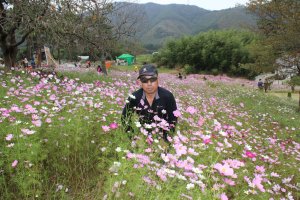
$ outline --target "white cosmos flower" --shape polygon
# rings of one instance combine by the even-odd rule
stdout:
[[[180,174],[177,174],[176,177],[181,180],[187,180],[186,177]]]
[[[149,124],[145,123],[145,128],[147,129],[151,129],[153,127]]]
[[[245,147],[247,150],[252,150],[252,147],[250,145],[246,144]]]
[[[175,170],[173,170],[166,168],[164,171],[169,174],[173,174],[174,175],[176,173]]]
[[[195,186],[193,183],[189,183],[189,185],[188,183],[186,187],[187,189],[188,190],[193,189]]]
[[[193,172],[197,174],[201,174],[202,172],[199,168],[195,168],[195,166],[192,170]]]
[[[121,152],[122,151],[121,147],[117,147],[115,150],[118,152]]]
[[[136,99],[136,97],[134,95],[130,94],[129,93],[129,97],[132,99]]]
[[[141,127],[141,123],[138,121],[136,122],[135,123],[136,127],[139,128]]]

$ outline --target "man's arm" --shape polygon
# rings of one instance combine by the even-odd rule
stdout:
[[[168,118],[168,122],[170,125],[170,131],[174,132],[175,131],[175,127],[177,123],[177,117],[174,116],[173,111],[176,111],[177,109],[177,107],[175,99],[172,93],[171,94],[169,97],[168,102],[167,106],[168,104],[167,110]]]

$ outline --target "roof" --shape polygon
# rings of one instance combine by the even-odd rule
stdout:
[[[124,58],[122,59],[127,58],[131,58],[135,57],[129,54],[123,54],[118,57],[119,58],[121,59]]]

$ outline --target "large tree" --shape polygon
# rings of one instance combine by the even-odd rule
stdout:
[[[44,42],[52,42],[52,45],[69,46],[67,47],[82,45],[83,48],[87,46],[91,48],[94,48],[103,53],[114,45],[114,42],[124,36],[126,37],[131,36],[135,33],[135,26],[142,15],[131,8],[132,4],[122,3],[115,3],[109,0],[19,0],[0,0],[0,46],[7,69],[15,65],[18,47],[25,42],[30,35],[34,34],[37,39],[45,39]]]
[[[256,14],[258,20],[257,23],[259,31],[264,35],[266,39],[264,41],[266,45],[271,47],[284,62],[279,62],[279,64],[282,63],[286,66],[290,67],[295,66],[298,71],[298,75],[300,75],[300,62],[297,62],[300,57],[300,1],[299,0],[249,0],[248,8],[252,13]]]

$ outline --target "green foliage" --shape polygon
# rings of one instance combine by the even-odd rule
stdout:
[[[197,71],[195,67],[189,65],[185,65],[184,68],[185,73],[188,74],[193,74],[197,73]]]
[[[299,27],[300,15],[300,2],[297,0],[283,0],[279,1],[275,0],[251,0],[248,4],[247,9],[251,12],[257,16],[257,23],[259,32],[264,36],[263,43],[264,44],[261,49],[257,48],[252,52],[257,55],[258,58],[255,63],[260,67],[262,72],[266,67],[271,67],[275,68],[277,66],[271,66],[275,63],[275,59],[279,57],[284,61],[284,66],[289,67],[296,66],[299,70],[300,63],[294,62],[299,59],[300,31]],[[275,54],[277,57],[273,58]],[[279,62],[275,64],[280,65]]]
[[[255,14],[256,14],[258,27],[261,33],[266,37],[266,41],[278,52],[298,52],[300,43],[299,33],[300,33],[299,25],[300,15],[299,11],[300,9],[300,2],[297,0],[280,0],[282,1],[273,0],[269,1],[265,0],[251,0],[248,5],[248,10]]]
[[[153,55],[151,54],[143,54],[141,55],[140,55],[136,57],[136,61],[134,61],[138,64],[142,64],[141,65],[145,62],[147,63],[151,63],[151,61],[153,57]]]
[[[291,78],[290,83],[292,85],[296,86],[300,86],[300,76],[295,76]]]
[[[255,34],[247,31],[227,30],[225,31],[211,31],[192,37],[184,37],[178,40],[169,41],[154,59],[155,62],[159,65],[163,65],[173,69],[176,66],[183,66],[188,65],[195,69],[195,71],[200,71],[204,70],[213,72],[214,74],[223,73],[228,73],[234,75],[244,75],[249,74],[250,70],[241,67],[241,65],[253,61],[247,48],[247,46],[254,42],[256,38]]]

